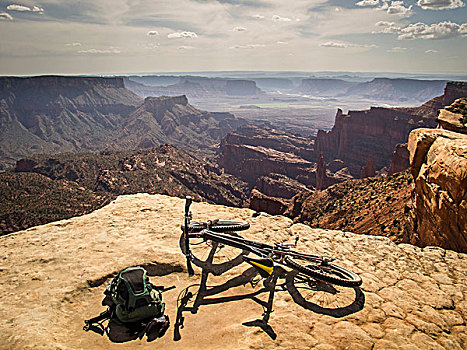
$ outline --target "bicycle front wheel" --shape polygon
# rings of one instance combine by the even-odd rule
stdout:
[[[243,256],[249,254],[248,251],[207,239],[194,233],[192,237],[190,233],[190,250],[193,264],[215,275],[219,275],[243,263]],[[186,254],[185,236],[181,234],[179,243],[183,254]],[[229,233],[234,237],[240,237],[237,233]]]
[[[214,220],[208,226],[208,222],[203,222],[191,221],[188,227],[189,231],[193,233],[195,232],[199,232],[209,227],[209,230],[216,232],[231,232],[242,231],[247,229],[251,226],[247,221],[239,220]]]
[[[333,284],[345,287],[357,287],[362,284],[362,280],[360,276],[353,272],[331,262],[322,263],[312,262],[306,258],[296,257],[292,258],[288,255],[284,261],[286,265],[308,276]]]

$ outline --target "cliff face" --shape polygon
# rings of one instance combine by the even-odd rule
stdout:
[[[444,130],[417,129],[410,133],[408,147],[410,152],[411,170],[415,180],[414,201],[414,207],[411,213],[412,219],[412,228],[415,233],[409,240],[414,244],[422,246],[434,245],[467,253],[467,135]]]
[[[256,85],[255,81],[251,80],[212,78],[193,76],[183,76],[181,77],[131,77],[125,80],[125,84],[130,90],[143,97],[166,95],[172,96],[177,95],[186,95],[190,98],[206,98],[216,96],[220,97],[224,96],[252,96],[262,91]]]
[[[291,242],[298,233],[301,237],[296,250],[335,257],[338,263],[360,274],[364,283],[360,289],[336,289],[326,284],[302,289],[283,279],[278,280],[268,326],[278,335],[274,341],[258,326],[242,324],[261,318],[264,310],[258,299],[267,300],[268,293],[262,292],[263,281],[256,285],[235,283],[255,274],[254,268],[244,263],[219,276],[208,275],[207,285],[223,293],[211,295],[217,302],[210,305],[201,305],[197,313],[183,312],[184,326],[180,330],[181,340],[173,341],[174,326],[177,315],[177,300],[186,287],[194,294],[201,279],[201,269],[195,267],[196,276],[188,277],[185,268],[185,256],[180,252],[179,243],[180,225],[183,219],[184,200],[160,195],[139,194],[120,197],[106,207],[87,215],[45,225],[0,238],[0,249],[4,258],[0,262],[0,312],[3,320],[0,324],[0,345],[11,349],[40,348],[92,349],[153,348],[168,349],[338,349],[353,348],[364,349],[399,348],[439,349],[446,348],[465,349],[467,345],[466,331],[467,255],[437,248],[422,249],[405,244],[396,245],[385,238],[357,235],[347,232],[313,229],[280,216],[261,215],[254,217],[251,210],[195,203],[192,208],[194,218],[203,220],[212,218],[249,220],[251,228],[241,234],[247,238],[264,242]],[[172,324],[166,335],[152,343],[138,340],[117,345],[93,332],[83,332],[83,321],[105,310],[101,303],[106,285],[114,274],[128,266],[145,265],[152,284],[177,287],[162,295]],[[318,296],[330,298],[339,297],[334,304],[321,305]],[[224,296],[234,299],[229,303]]]
[[[171,143],[196,149],[209,149],[223,137],[244,122],[227,113],[212,113],[201,111],[189,105],[186,96],[150,98],[144,100],[125,88],[121,78],[103,78],[44,76],[28,78],[0,78],[0,169],[12,167],[17,159],[37,153],[49,153],[98,151],[109,148],[128,149],[153,147],[160,144]]]
[[[422,127],[434,128],[438,125],[435,120],[439,109],[451,104],[455,99],[467,95],[467,83],[447,83],[444,95],[434,99],[417,108],[391,108],[373,107],[369,110],[361,111],[349,111],[347,115],[338,110],[332,130],[328,132],[319,130],[314,147],[316,155],[323,153],[327,159],[342,159],[355,177],[359,176],[362,168],[366,163],[370,155],[373,159],[375,170],[378,170],[389,165],[394,148],[397,144],[406,142],[411,130]]]
[[[15,164],[13,160],[34,153],[48,153],[67,152],[83,150],[96,150],[103,147],[111,139],[110,134],[114,132],[125,118],[141,103],[141,99],[130,91],[124,88],[122,79],[114,78],[96,78],[44,76],[29,78],[0,78],[0,123],[1,127],[0,148],[0,168]]]
[[[228,133],[236,129],[245,122],[241,119],[237,119],[231,113],[212,113],[199,110],[189,104],[185,95],[172,97],[147,97],[139,108],[129,115],[123,124],[114,142],[121,149],[136,148],[144,148],[153,147],[159,144],[169,143],[195,150],[212,148]]]

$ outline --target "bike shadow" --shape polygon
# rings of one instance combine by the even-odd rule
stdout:
[[[304,276],[293,270],[289,272],[279,266],[274,267],[273,273],[268,278],[257,281],[259,274],[255,267],[251,267],[236,276],[221,284],[212,286],[207,285],[210,274],[217,276],[242,263],[243,259],[237,259],[236,263],[229,262],[229,269],[225,269],[220,273],[218,266],[214,266],[208,262],[203,262],[200,283],[185,288],[180,294],[178,299],[177,316],[174,328],[174,340],[177,341],[181,339],[180,329],[184,328],[184,312],[195,314],[202,305],[211,305],[249,299],[264,307],[262,317],[255,320],[242,323],[242,325],[249,327],[259,327],[273,340],[277,338],[277,334],[269,324],[270,315],[273,311],[274,296],[276,292],[288,292],[295,303],[304,308],[313,312],[339,318],[355,313],[363,309],[365,302],[365,296],[359,287],[345,288],[347,295],[344,304],[338,305],[324,306],[313,300],[308,298],[310,294],[314,296],[319,293],[325,297],[337,297],[341,292],[336,287],[328,283],[316,280],[310,277]],[[254,287],[259,282],[263,284],[262,288],[252,292],[227,296],[218,296],[219,294],[240,286],[250,284]],[[267,301],[261,300],[259,296],[268,293]],[[356,295],[349,299],[349,291]],[[191,306],[187,306],[191,302]]]

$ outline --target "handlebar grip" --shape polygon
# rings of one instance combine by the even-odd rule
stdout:
[[[186,215],[189,211],[189,208],[191,205],[193,201],[193,198],[190,196],[186,196],[185,211]]]

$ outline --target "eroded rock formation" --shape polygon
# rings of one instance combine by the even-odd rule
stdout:
[[[288,206],[288,203],[283,200],[265,195],[256,189],[253,189],[250,196],[249,203],[249,208],[257,212],[264,212],[273,215],[279,215],[284,213]]]
[[[317,135],[314,147],[316,155],[323,153],[327,159],[342,159],[354,177],[358,177],[362,168],[368,160],[368,156],[372,156],[375,169],[378,170],[389,165],[394,149],[397,144],[406,142],[411,130],[422,127],[433,128],[437,127],[436,118],[438,110],[451,103],[456,99],[467,95],[467,83],[447,83],[444,95],[433,99],[418,108],[394,108],[372,107],[368,110],[360,111],[349,111],[346,115],[339,108],[335,118],[335,123],[331,131],[327,132],[320,130]]]
[[[422,246],[433,245],[467,253],[467,135],[445,130],[416,129],[410,133],[408,147],[410,153],[411,171],[415,180],[414,201],[414,207],[411,213],[412,219],[412,228],[415,233],[410,239],[411,243]]]
[[[318,158],[316,170],[316,189],[319,190],[325,189],[328,185],[328,179],[326,173],[326,165],[324,157],[325,156],[321,153],[319,157]]]
[[[386,175],[391,176],[395,174],[395,173],[403,171],[409,168],[410,164],[409,159],[409,154],[407,146],[407,143],[399,144],[397,144],[392,156],[391,163],[388,170],[388,174]]]
[[[456,132],[467,134],[467,98],[462,98],[456,100],[452,105],[441,110],[436,120],[440,125],[444,129]]]
[[[227,172],[247,181],[252,188],[260,177],[269,177],[273,174],[278,174],[284,176],[294,182],[300,183],[301,187],[314,188],[317,183],[317,165],[314,159],[313,140],[274,129],[249,125],[244,125],[235,132],[230,133],[221,141],[219,164]],[[325,187],[348,179],[350,175],[346,174],[332,173],[324,168],[325,183],[320,184]]]
[[[376,176],[376,172],[373,165],[373,160],[371,156],[370,156],[366,165],[362,169],[360,178],[364,179],[365,178],[372,177]]]

